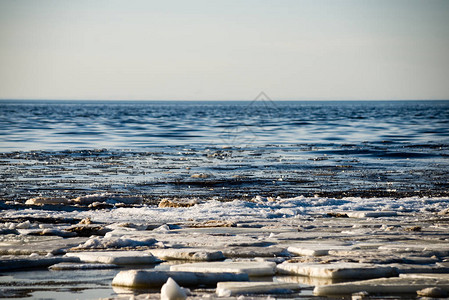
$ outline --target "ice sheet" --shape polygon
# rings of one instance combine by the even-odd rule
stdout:
[[[106,251],[104,252],[71,252],[66,254],[67,257],[75,257],[79,258],[82,262],[111,264],[124,265],[149,264],[160,263],[160,260],[153,256],[151,253],[143,251]]]
[[[171,271],[199,272],[222,272],[241,273],[245,273],[251,276],[267,276],[274,275],[276,263],[270,262],[227,262],[219,262],[197,263],[174,265],[170,267]]]
[[[344,262],[324,264],[314,263],[292,263],[286,262],[281,264],[277,265],[278,272],[282,274],[292,274],[315,277],[337,279],[356,279],[386,277],[394,276],[398,273],[394,268],[387,266],[369,264],[349,263],[342,263]]]
[[[124,207],[92,211],[53,211],[46,214],[54,217],[89,218],[94,221],[108,223],[112,220],[116,222],[132,222],[136,220],[151,222],[164,223],[187,221],[193,221],[200,222],[212,220],[219,220],[233,222],[264,219],[293,218],[299,215],[312,214],[320,214],[324,211],[339,211],[347,213],[357,212],[381,215],[398,211],[428,213],[432,211],[442,211],[449,208],[449,199],[442,197],[410,197],[398,199],[382,198],[365,198],[349,197],[341,199],[336,199],[320,197],[306,197],[300,196],[293,198],[279,199],[274,202],[265,202],[257,203],[238,200],[227,202],[211,200],[189,207],[181,207],[177,208],[169,207],[161,208],[152,206],[134,207]],[[8,211],[4,216],[10,217],[24,215],[35,215],[37,211],[30,209],[26,209],[19,211]]]
[[[345,245],[337,242],[332,244],[330,243],[322,243],[316,242],[318,243],[309,243],[295,244],[288,247],[287,250],[292,253],[295,254],[307,256],[319,256],[328,255],[330,250],[336,251],[340,250],[347,251],[351,251],[353,247],[349,245]]]
[[[249,279],[248,275],[243,273],[221,272],[217,273],[211,272],[193,272],[171,271],[157,271],[130,270],[119,272],[114,278],[111,285],[138,288],[148,288],[161,287],[171,276],[180,286],[196,286],[200,285],[211,286],[216,286],[217,282],[226,281],[248,281]]]
[[[446,291],[449,291],[449,280],[444,280],[433,278],[404,278],[390,278],[386,279],[384,278],[336,284],[320,286],[316,286],[314,289],[314,294],[318,296],[322,296],[346,294],[351,294],[364,291],[369,293],[384,294],[406,294],[415,293],[420,290],[430,287],[438,287]]]
[[[237,295],[256,294],[261,294],[265,293],[272,294],[287,294],[292,292],[296,290],[300,290],[299,284],[282,282],[218,282],[216,290],[216,294],[220,297],[228,297]]]
[[[153,255],[161,259],[168,260],[182,260],[203,261],[210,261],[223,260],[225,257],[221,251],[203,249],[185,248],[178,249],[155,249],[150,251]]]

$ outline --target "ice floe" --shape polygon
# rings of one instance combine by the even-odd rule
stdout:
[[[382,278],[336,284],[320,286],[316,286],[314,289],[314,294],[318,296],[323,296],[347,294],[348,295],[355,293],[364,291],[369,293],[382,294],[406,294],[415,293],[420,290],[436,287],[449,292],[449,280],[432,277],[413,278],[403,277],[396,277],[394,278]]]
[[[135,288],[149,288],[160,287],[167,282],[168,278],[171,278],[176,281],[179,285],[193,287],[202,285],[203,286],[216,286],[217,282],[228,281],[248,281],[249,279],[248,275],[243,273],[221,272],[216,273],[212,272],[193,272],[171,271],[164,271],[154,270],[150,271],[138,270],[129,270],[125,271],[120,271],[114,278],[111,285]]]
[[[389,266],[393,267],[397,270],[399,274],[418,273],[449,273],[449,266],[445,266],[437,263],[433,264],[427,264],[423,265],[415,264],[390,264]]]
[[[222,248],[222,251],[225,257],[230,258],[234,257],[245,258],[269,257],[271,258],[278,257],[287,257],[290,255],[285,248],[276,246],[267,246],[263,247],[249,246],[242,247],[236,246],[227,246]]]
[[[226,259],[221,251],[213,250],[202,249],[184,248],[180,248],[178,249],[154,249],[150,251],[153,255],[161,259],[168,260],[181,260],[202,261],[213,261]]]
[[[26,201],[25,204],[28,205],[46,205],[48,204],[53,205],[66,205],[71,203],[72,202],[71,200],[64,197],[52,197],[54,198],[46,197],[34,197],[36,198],[31,198]]]
[[[216,293],[219,297],[228,297],[237,295],[260,294],[288,294],[300,290],[300,285],[295,283],[277,282],[220,282],[217,284]]]
[[[142,265],[159,263],[163,260],[187,260],[204,262],[177,265],[172,261],[156,266],[157,271],[129,270],[114,278],[114,286],[160,288],[170,277],[181,286],[198,287],[208,286],[213,287],[219,282],[248,280],[248,276],[268,276],[279,282],[313,286],[330,286],[345,280],[401,275],[384,281],[365,282],[366,286],[391,283],[397,286],[390,289],[399,292],[405,285],[414,285],[412,293],[429,288],[438,288],[444,291],[449,258],[447,215],[437,214],[449,207],[449,199],[412,197],[398,199],[376,198],[371,199],[351,198],[298,197],[286,199],[278,198],[270,200],[265,196],[249,201],[238,200],[227,202],[211,200],[198,202],[193,205],[168,205],[161,208],[154,204],[125,204],[118,197],[113,202],[111,194],[80,198],[78,203],[71,203],[73,209],[60,209],[51,205],[22,207],[18,209],[3,209],[0,214],[0,254],[30,255],[24,258],[15,255],[15,259],[39,260],[49,253],[67,259],[75,259],[77,263],[53,265],[59,261],[41,261],[37,267],[47,269],[49,263],[60,269],[92,270],[79,273],[99,273],[108,271],[94,271],[95,268],[108,268],[113,264],[121,267],[141,269]],[[264,290],[250,285],[231,285],[244,294],[252,293],[249,289]],[[108,205],[93,210],[86,207],[92,201]],[[210,296],[211,291],[200,290],[197,297]],[[266,291],[270,295],[283,289]],[[330,211],[339,213],[334,215],[326,215]],[[41,234],[55,234],[60,236],[47,236]],[[153,290],[150,297],[157,297]],[[421,276],[415,278],[402,275]],[[421,272],[429,273],[424,277]]]
[[[303,243],[299,244],[292,245],[287,248],[288,251],[295,254],[307,256],[321,256],[328,255],[330,251],[339,251],[337,250],[350,251],[353,247],[350,245],[339,243],[329,244],[331,243]]]
[[[122,265],[151,264],[160,263],[160,260],[152,255],[151,253],[142,251],[105,251],[103,252],[71,252],[66,254],[67,257],[75,257],[79,258],[82,262],[96,263],[100,263]]]
[[[93,237],[88,240],[84,243],[73,248],[76,249],[104,249],[125,248],[146,247],[154,245],[157,241],[153,238],[142,238],[138,239],[122,238],[110,238],[104,237],[106,238]]]
[[[241,273],[245,273],[251,276],[267,276],[274,275],[275,271],[276,263],[272,262],[258,262],[254,261],[240,262],[230,262],[226,261],[224,262],[216,262],[198,263],[194,263],[174,265],[170,267],[171,271],[199,272],[220,272]]]
[[[242,220],[252,220],[286,218],[291,218],[299,215],[312,214],[320,214],[324,211],[339,211],[347,214],[355,213],[364,218],[371,216],[385,217],[399,211],[430,213],[422,209],[431,206],[433,211],[441,211],[449,207],[449,199],[443,198],[429,198],[411,197],[392,200],[388,198],[364,198],[350,197],[339,199],[300,196],[293,198],[278,199],[273,202],[268,201],[256,203],[238,200],[227,202],[211,200],[188,207],[166,207],[162,208],[149,206],[135,207],[121,207],[110,210],[68,212],[60,211],[50,212],[54,216],[75,216],[82,219],[87,217],[98,222],[108,222],[112,219],[116,222],[131,222],[135,220],[151,220],[155,222],[164,223],[194,220],[198,222],[212,220],[224,220],[234,222]],[[116,203],[121,201],[123,203],[139,203],[140,198],[133,196],[125,196],[110,194],[98,194],[79,197],[78,203],[90,203],[97,201]],[[33,214],[35,210],[22,210],[19,214]]]
[[[107,193],[103,193],[99,194],[95,194],[83,196],[78,197],[72,200],[75,203],[86,205],[91,204],[95,202],[104,202],[110,204],[122,203],[125,204],[138,204],[142,203],[143,200],[141,196],[135,196],[119,195]]]
[[[0,255],[28,255],[33,253],[37,253],[43,255],[50,253],[55,255],[60,254],[64,254],[68,249],[85,242],[88,238],[80,237],[64,238],[57,236],[43,236],[21,235],[8,235],[4,236],[0,236]]]
[[[390,243],[380,246],[379,245],[379,250],[385,250],[394,252],[405,253],[415,252],[416,253],[421,253],[425,252],[427,255],[431,254],[435,254],[445,256],[449,255],[449,242],[435,243],[428,243],[423,241],[419,242],[409,243],[408,242],[402,243]]]
[[[277,265],[277,271],[282,274],[292,274],[315,277],[337,279],[357,279],[372,278],[396,276],[397,272],[394,267],[370,264],[350,263],[341,263],[343,262],[326,264],[318,263],[296,263],[284,262],[284,263]]]

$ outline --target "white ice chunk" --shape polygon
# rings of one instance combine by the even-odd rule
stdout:
[[[277,257],[288,256],[290,255],[285,248],[275,247],[277,246],[261,247],[252,247],[248,246],[242,247],[234,246],[236,247],[223,247],[221,248],[224,255],[229,258],[230,257],[248,258],[265,257],[273,258]]]
[[[102,193],[100,194],[95,194],[83,196],[78,197],[72,200],[74,202],[79,204],[86,205],[91,204],[95,202],[105,202],[113,204],[115,203],[134,204],[138,204],[142,203],[143,199],[139,196],[135,196],[117,195],[109,193]]]
[[[155,249],[150,251],[153,255],[159,258],[166,260],[183,260],[204,261],[208,261],[223,260],[225,257],[221,251],[203,249],[183,248],[178,249]]]
[[[384,250],[398,252],[404,252],[408,253],[413,251],[414,252],[422,252],[426,251],[438,253],[439,254],[445,256],[449,255],[449,243],[429,243],[424,241],[421,243],[393,243],[384,245],[377,248],[380,250]]]
[[[70,204],[71,200],[63,197],[52,197],[54,198],[46,197],[34,197],[36,198],[31,198],[26,201],[25,204],[28,205],[44,205],[48,204],[55,205],[60,205],[58,204],[65,205]]]
[[[18,230],[20,234],[25,235],[35,235],[40,236],[38,235],[45,236],[55,236],[64,237],[64,238],[77,236],[76,232],[71,232],[63,230],[55,229],[51,228],[48,228],[44,229],[22,229]]]
[[[166,224],[164,224],[155,229],[153,231],[162,233],[166,233],[170,231],[170,229],[168,225]]]
[[[222,272],[241,273],[245,273],[251,276],[270,276],[275,274],[275,269],[276,263],[272,262],[228,262],[226,261],[224,262],[193,263],[187,264],[174,265],[170,267],[171,272],[172,271],[203,272]]]
[[[449,292],[449,280],[430,278],[404,278],[400,277],[398,278],[382,278],[360,281],[328,285],[320,286],[316,286],[313,293],[318,296],[349,294],[365,291],[369,293],[384,294],[400,294],[415,293],[420,290],[430,287],[437,287]]]
[[[141,251],[108,251],[103,252],[75,252],[67,253],[66,256],[71,257],[77,257],[84,262],[112,264],[122,265],[133,264],[153,264],[158,263],[161,261],[151,254],[152,253]]]
[[[333,244],[317,243],[313,244],[309,243],[305,243],[301,244],[297,244],[290,246],[287,250],[292,253],[300,255],[309,256],[319,256],[328,255],[331,250],[337,251],[338,250],[345,250],[347,251],[352,250],[352,246],[345,246],[341,244]]]
[[[185,291],[170,277],[164,285],[162,286],[161,291],[161,300],[183,300],[187,298],[187,295]]]
[[[114,278],[112,282],[112,286],[120,286],[136,288],[148,288],[161,287],[170,277],[182,286],[196,286],[200,285],[209,286],[215,286],[217,282],[226,281],[248,281],[249,279],[248,275],[243,273],[211,273],[189,272],[165,271],[159,271],[153,270],[151,271],[135,270],[120,271]]]
[[[387,267],[379,265],[355,263],[333,263],[329,264],[311,263],[291,263],[285,262],[277,266],[278,272],[284,274],[292,274],[315,277],[337,279],[361,279],[394,276],[398,274],[394,268],[387,266]]]
[[[29,220],[26,221],[21,223],[20,223],[15,226],[15,229],[29,229],[31,226],[31,224]]]
[[[105,249],[116,248],[133,247],[150,246],[158,242],[152,238],[141,238],[137,239],[123,238],[106,238],[93,237],[88,240],[84,243],[75,248],[82,249]]]
[[[278,282],[218,282],[216,290],[216,294],[220,297],[227,297],[244,294],[260,294],[264,293],[271,294],[282,294],[291,293],[296,290],[300,290],[300,286],[296,283]]]
[[[428,278],[432,278],[436,279],[445,280],[449,281],[449,273],[437,273],[433,274],[425,273],[418,273],[414,274],[400,274],[399,276],[402,278],[422,279]]]
[[[418,273],[449,273],[449,268],[448,266],[444,266],[437,264],[427,264],[423,265],[411,264],[390,264],[390,266],[394,267],[398,272],[399,274]]]

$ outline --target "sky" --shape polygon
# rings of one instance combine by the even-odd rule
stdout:
[[[449,99],[449,0],[435,0],[225,0],[155,1],[149,0],[0,0],[0,99],[171,100],[252,100],[263,90],[272,100],[354,100]]]

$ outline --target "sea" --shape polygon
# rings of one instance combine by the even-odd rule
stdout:
[[[253,101],[0,101],[0,151],[58,150],[93,149],[103,148],[112,149],[138,149],[143,150],[153,146],[208,145],[228,146],[235,147],[274,144],[327,144],[331,143],[359,145],[363,143],[381,144],[385,143],[400,144],[447,144],[449,140],[449,101],[282,101],[257,100]]]
[[[253,197],[259,194],[272,196],[319,195],[340,197],[347,196],[383,196],[400,197],[414,195],[438,196],[449,195],[449,101],[272,101],[267,99],[250,101],[70,101],[0,100],[0,163],[1,183],[0,200],[25,199],[32,196],[52,196],[70,193],[74,195],[110,191],[132,194],[146,194],[152,197],[173,196],[215,197],[226,199]]]

